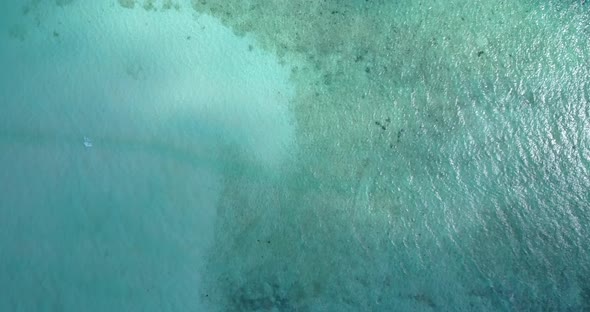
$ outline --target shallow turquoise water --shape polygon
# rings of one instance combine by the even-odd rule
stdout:
[[[97,4],[81,1],[12,1],[1,3],[0,74],[0,278],[0,311],[584,311],[590,308],[590,93],[589,5],[578,2],[488,1],[381,2],[355,1],[224,2],[114,1]]]

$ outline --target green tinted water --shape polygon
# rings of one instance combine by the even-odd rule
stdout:
[[[78,310],[82,307],[92,310],[319,311],[539,311],[582,311],[590,305],[588,222],[590,217],[589,172],[590,160],[588,6],[579,2],[485,1],[386,2],[378,1],[276,1],[171,2],[117,1],[107,6],[49,2],[11,3],[15,15],[7,19],[2,62],[8,66],[29,52],[32,56],[1,77],[3,93],[8,95],[0,135],[5,195],[1,201],[3,249],[0,282],[13,287],[0,303],[6,310]],[[86,83],[70,87],[54,77],[67,77],[77,66],[64,65],[63,73],[43,69],[46,59],[59,60],[61,54],[66,63],[73,57],[98,59]],[[43,23],[50,19],[82,37],[87,26],[110,54],[96,54],[87,42],[84,49]],[[229,30],[205,31],[217,27],[203,22],[205,15],[214,16],[238,36],[248,35],[249,43],[218,45],[219,40],[232,41]],[[73,104],[77,101],[95,101],[90,107],[107,108],[99,120]],[[39,75],[58,91],[53,101],[31,81],[39,82]],[[58,46],[53,54],[40,50],[35,35],[55,40],[41,47]],[[233,48],[265,57],[250,59],[238,53],[216,59]],[[80,139],[90,131],[95,146],[85,150]],[[285,78],[273,66],[290,71],[286,85],[269,83]],[[99,33],[130,33],[134,35],[121,41]],[[91,16],[96,22],[85,24],[80,16]],[[135,81],[121,83],[120,72]],[[105,9],[108,22],[97,22]]]

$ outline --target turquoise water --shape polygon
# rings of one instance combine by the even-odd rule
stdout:
[[[581,1],[392,1],[166,1],[11,0],[0,3],[0,290],[0,311],[590,311],[590,43],[590,5]]]

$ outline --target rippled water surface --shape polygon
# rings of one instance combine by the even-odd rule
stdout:
[[[347,1],[60,0],[11,0],[0,3],[0,210],[0,311],[585,311],[590,309],[590,4],[580,1],[477,0],[415,1]]]

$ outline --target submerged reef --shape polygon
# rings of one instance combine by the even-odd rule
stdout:
[[[507,246],[490,242],[516,239],[505,234],[507,221],[520,224],[523,205],[510,190],[526,187],[541,189],[548,187],[508,173],[533,170],[527,174],[544,176],[548,169],[524,167],[518,159],[529,157],[510,142],[518,142],[524,149],[535,150],[550,143],[545,131],[559,132],[560,117],[552,112],[556,105],[588,113],[582,106],[588,103],[590,69],[584,65],[590,54],[588,39],[588,13],[578,5],[552,1],[542,4],[529,1],[438,1],[426,3],[413,1],[223,1],[193,0],[192,5],[196,11],[218,17],[237,34],[256,37],[262,49],[276,53],[291,70],[291,79],[298,91],[291,108],[296,115],[301,152],[292,175],[282,177],[281,181],[251,183],[252,175],[232,179],[250,185],[245,192],[242,183],[230,184],[224,196],[218,239],[210,260],[208,291],[218,294],[212,301],[250,311],[297,311],[424,310],[496,310],[513,306],[520,309],[539,308],[537,294],[525,285],[542,288],[548,299],[541,304],[547,308],[580,307],[582,296],[566,299],[560,294],[576,292],[567,286],[569,278],[556,280],[556,289],[543,288],[547,270],[560,270],[572,262],[558,252],[558,244],[534,245],[552,255],[545,271],[528,267],[526,263],[538,263],[530,253],[515,254]],[[579,167],[583,158],[565,141],[559,151],[563,167]],[[271,289],[288,289],[294,275],[299,275],[300,297],[278,296]],[[566,200],[568,207],[575,207],[576,218],[587,218],[588,213],[573,196]],[[249,286],[257,289],[264,283],[275,285],[262,296],[247,296]],[[261,251],[254,241],[270,235],[281,237]],[[549,201],[528,193],[527,206],[541,207]],[[577,262],[588,262],[588,253],[577,253]],[[565,182],[551,182],[554,189],[568,189]],[[529,236],[516,236],[521,244],[532,244]],[[498,283],[493,288],[480,284],[488,278]],[[584,121],[578,120],[574,131],[582,131]],[[238,283],[240,291],[224,292]],[[525,133],[531,133],[538,141],[527,140]],[[264,277],[252,277],[253,272],[262,272]],[[244,202],[255,193],[258,200]],[[587,250],[588,244],[571,248]],[[532,234],[537,228],[523,226]],[[580,90],[572,95],[564,90]]]

